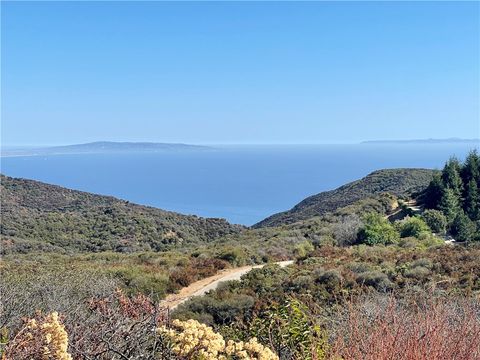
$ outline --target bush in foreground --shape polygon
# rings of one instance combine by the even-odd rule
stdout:
[[[467,299],[448,300],[441,298],[435,298],[409,304],[403,304],[392,296],[377,298],[369,298],[364,301],[349,305],[343,319],[332,333],[336,333],[336,338],[333,342],[330,358],[348,360],[388,360],[392,359],[405,360],[449,360],[453,359],[474,360],[480,358],[480,311],[479,304]]]

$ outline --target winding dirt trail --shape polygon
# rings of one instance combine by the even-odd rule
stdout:
[[[183,288],[176,294],[170,294],[162,301],[160,305],[171,309],[172,310],[182,303],[195,296],[201,296],[211,290],[216,289],[221,282],[235,280],[240,280],[241,276],[256,268],[262,268],[266,264],[261,264],[263,265],[247,266],[230,269],[225,269],[212,276],[200,280],[193,283],[188,286]],[[288,261],[277,262],[276,264],[283,267],[293,264],[293,259]]]

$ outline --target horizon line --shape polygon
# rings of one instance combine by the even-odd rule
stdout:
[[[307,142],[197,142],[162,141],[142,140],[96,140],[83,142],[67,143],[27,144],[2,144],[0,148],[15,147],[51,147],[68,146],[92,144],[101,142],[110,143],[126,143],[137,144],[141,143],[150,144],[192,145],[195,146],[237,146],[258,146],[301,145],[307,146],[312,145],[350,145],[380,142],[437,142],[441,141],[462,142],[480,142],[480,138],[471,138],[450,137],[446,138],[423,138],[401,139],[379,139],[352,141],[335,140],[331,141]]]

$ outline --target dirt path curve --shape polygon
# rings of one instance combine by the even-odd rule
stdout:
[[[240,280],[241,276],[256,268],[262,268],[264,265],[248,266],[230,269],[225,269],[210,277],[208,277],[193,283],[188,286],[183,288],[176,294],[170,294],[159,304],[163,307],[167,307],[173,310],[179,305],[184,302],[195,296],[201,296],[211,290],[216,289],[221,282],[235,280]],[[275,263],[281,267],[284,267],[294,263],[293,259],[288,261],[283,261]]]

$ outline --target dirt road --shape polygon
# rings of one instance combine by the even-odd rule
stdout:
[[[193,283],[188,286],[183,288],[176,294],[170,294],[161,302],[161,306],[173,309],[182,303],[195,296],[201,296],[211,290],[216,289],[221,282],[235,280],[239,280],[243,275],[256,268],[262,268],[265,264],[261,265],[238,267],[240,268],[226,269],[221,271],[215,275],[206,278]],[[294,263],[293,259],[289,261],[276,262],[280,267],[284,267]]]

